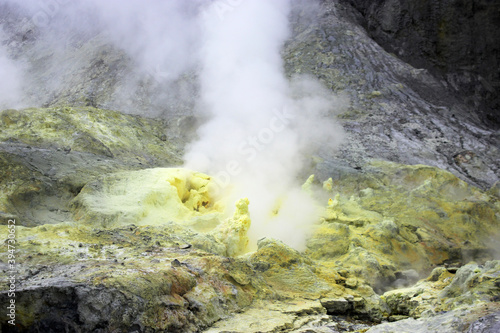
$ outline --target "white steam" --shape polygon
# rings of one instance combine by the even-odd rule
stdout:
[[[75,92],[91,95],[105,91],[105,101],[97,106],[117,109],[130,113],[136,113],[152,116],[162,114],[173,99],[188,100],[193,99],[193,91],[174,91],[170,86],[188,71],[194,72],[199,60],[200,39],[199,10],[209,1],[199,0],[150,0],[146,2],[138,0],[71,0],[0,0],[0,4],[19,17],[7,19],[0,14],[0,23],[7,27],[8,42],[16,52],[23,50],[17,57],[28,65],[21,72],[22,96],[17,95],[17,101],[22,101],[24,106],[33,106],[37,103],[51,104],[55,98],[68,96],[71,101]],[[104,67],[101,72],[94,69],[99,62],[117,69],[107,72]],[[16,64],[9,64],[3,68],[9,74],[19,72]],[[36,41],[24,40],[24,36],[36,36]],[[1,43],[7,43],[6,39],[0,39]],[[142,111],[136,106],[145,106]]]
[[[124,50],[136,63],[141,69],[155,76],[159,80],[173,80],[195,65],[198,58],[198,51],[200,42],[199,37],[200,32],[197,18],[198,10],[202,2],[198,0],[172,0],[164,1],[156,0],[147,2],[136,0],[123,1],[119,0],[87,0],[86,5],[92,8],[96,8],[100,19],[104,23],[106,31],[110,34],[114,44]]]
[[[312,198],[301,190],[297,175],[304,165],[305,157],[318,144],[334,146],[340,142],[341,129],[332,122],[331,110],[335,108],[335,101],[316,80],[309,78],[294,78],[291,83],[285,76],[281,54],[282,47],[289,34],[290,1],[245,0],[224,15],[223,20],[218,13],[220,3],[216,2],[208,8],[203,17],[204,44],[201,53],[201,98],[198,107],[211,115],[211,119],[199,129],[199,140],[191,144],[185,156],[186,167],[215,174],[221,194],[231,193],[228,201],[232,202],[241,197],[249,197],[252,222],[250,233],[254,241],[263,236],[275,237],[299,249],[303,249],[310,225],[318,220],[318,210]]]

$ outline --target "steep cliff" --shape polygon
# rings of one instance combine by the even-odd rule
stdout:
[[[473,107],[473,112],[480,114],[486,126],[497,129],[500,124],[499,117],[500,59],[499,55],[500,35],[500,3],[493,1],[463,1],[459,0],[415,1],[410,2],[395,0],[380,1],[347,0],[343,1],[350,4],[359,12],[358,21],[366,28],[369,35],[387,50],[417,68],[427,69],[444,81],[450,90],[461,96],[463,101]]]

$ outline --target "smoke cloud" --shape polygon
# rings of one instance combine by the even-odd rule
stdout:
[[[114,105],[119,105],[122,112],[127,110],[123,101],[144,88],[144,75],[151,76],[156,84],[150,99],[157,99],[153,106],[160,108],[176,99],[195,98],[194,112],[207,121],[198,129],[197,136],[186,148],[185,167],[214,175],[218,185],[216,195],[227,200],[229,208],[240,197],[249,197],[252,222],[250,230],[253,245],[260,237],[273,236],[298,249],[303,249],[309,226],[319,218],[317,204],[299,185],[306,180],[297,177],[317,148],[335,149],[342,137],[342,129],[332,120],[341,103],[314,78],[301,76],[289,78],[285,75],[281,52],[291,30],[289,20],[292,8],[291,0],[196,0],[106,1],[29,0],[25,1],[0,0],[0,5],[22,6],[37,35],[38,43],[52,52],[49,60],[17,54],[10,49],[10,54],[0,46],[0,72],[11,83],[1,86],[0,104],[18,107],[16,103],[29,101],[30,90],[38,89],[34,83],[43,81],[48,96],[66,84],[62,78],[84,67],[85,59],[78,58],[84,46],[79,40],[99,40],[103,45],[107,43],[124,53],[133,70],[124,74],[113,93]],[[190,77],[195,83],[183,92],[170,93],[170,85],[187,73],[196,73]],[[37,72],[36,66],[47,68],[43,77],[37,81],[28,75]],[[149,116],[162,113],[143,110],[143,114]],[[24,60],[26,67],[18,66]],[[309,0],[304,6],[311,8]]]
[[[310,225],[318,220],[318,207],[309,194],[302,191],[297,176],[304,166],[305,157],[313,151],[318,144],[329,145],[333,149],[340,141],[342,130],[331,121],[335,100],[314,78],[297,77],[290,80],[285,76],[281,54],[282,47],[290,33],[289,20],[291,5],[288,0],[253,0],[243,1],[225,14],[222,20],[220,14],[220,2],[215,2],[204,11],[202,26],[204,44],[201,53],[201,97],[197,109],[209,113],[211,117],[199,130],[199,140],[191,144],[185,156],[186,164],[189,168],[214,174],[222,193],[226,195],[230,192],[228,201],[233,202],[240,197],[249,197],[252,222],[250,233],[253,240],[266,236],[275,237],[296,248],[303,249]]]
[[[199,11],[208,1],[154,0],[146,2],[135,0],[122,1],[78,0],[73,1],[63,0],[0,0],[0,21],[8,32],[0,40],[0,44],[7,45],[8,57],[26,65],[20,72],[16,63],[8,67],[21,74],[21,91],[15,99],[23,106],[50,105],[65,97],[69,100],[75,99],[71,94],[83,92],[90,96],[105,96],[91,103],[99,107],[116,109],[128,113],[157,116],[170,112],[179,104],[186,104],[194,98],[196,85],[193,77],[184,89],[174,88],[174,82],[187,73],[194,73],[199,60],[198,52],[201,44],[199,22]],[[92,77],[89,72],[97,72]]]
[[[177,0],[143,2],[134,0],[130,1],[113,0],[107,1],[92,0],[86,5],[96,9],[101,22],[104,22],[104,28],[110,35],[114,43],[126,52],[131,58],[135,60],[140,69],[146,71],[155,76],[156,80],[173,80],[195,65],[198,59],[200,27],[197,18],[202,1],[194,0],[187,1]]]

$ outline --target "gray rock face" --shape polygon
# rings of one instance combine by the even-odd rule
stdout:
[[[500,59],[499,55],[500,41],[500,2],[484,0],[474,1],[440,0],[407,1],[393,0],[371,1],[367,0],[345,0],[358,10],[362,17],[361,21],[371,36],[386,49],[417,68],[424,68],[443,77],[451,89],[462,95],[467,103],[485,115],[485,124],[498,128],[500,124],[499,110],[500,74]]]
[[[59,332],[98,331],[109,325],[139,331],[139,326],[136,322],[141,310],[144,311],[145,303],[140,297],[127,297],[119,291],[74,284],[58,278],[46,281],[47,285],[34,288],[28,292],[18,293],[17,306],[31,308],[30,316],[44,316],[38,321],[29,329],[33,331],[48,332]],[[2,323],[2,327],[7,333],[13,330],[7,323]],[[3,293],[0,297],[5,300]],[[64,303],[63,307],[59,306]]]
[[[373,327],[366,332],[371,333],[388,333],[411,332],[433,332],[454,333],[461,332],[466,333],[485,332],[498,332],[498,312],[485,316],[471,324],[469,316],[474,310],[468,310],[463,308],[461,309],[442,313],[426,318],[422,318],[416,319],[410,318],[391,323],[386,323],[379,325]]]
[[[500,331],[500,312],[498,312],[481,318],[473,323],[471,325],[467,333],[492,333]]]
[[[424,69],[418,69],[387,52],[370,38],[366,31],[356,22],[349,8],[333,2],[324,2],[313,22],[302,22],[305,18],[299,14],[293,17],[295,35],[286,46],[284,53],[285,65],[288,74],[306,73],[316,76],[331,90],[345,95],[350,101],[346,111],[339,116],[348,136],[337,155],[327,151],[319,152],[324,161],[316,166],[316,173],[326,179],[332,175],[356,172],[364,159],[377,158],[409,164],[425,164],[440,167],[477,186],[484,188],[490,188],[499,176],[498,163],[498,149],[500,145],[498,133],[484,125],[475,108],[465,105],[446,84]]]
[[[326,308],[328,312],[328,313],[339,314],[344,314],[348,312],[352,307],[352,303],[351,305],[345,298],[332,298],[328,299],[322,299],[321,302],[322,306]]]

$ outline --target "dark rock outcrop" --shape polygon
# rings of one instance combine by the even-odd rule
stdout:
[[[344,0],[360,12],[359,19],[366,28],[369,35],[387,50],[417,68],[423,68],[444,79],[450,89],[460,94],[467,103],[475,108],[473,112],[481,114],[485,125],[498,129],[500,125],[500,37],[500,3],[496,1],[480,0],[469,1],[459,0],[429,0],[413,1],[391,0],[372,1],[368,0]]]

